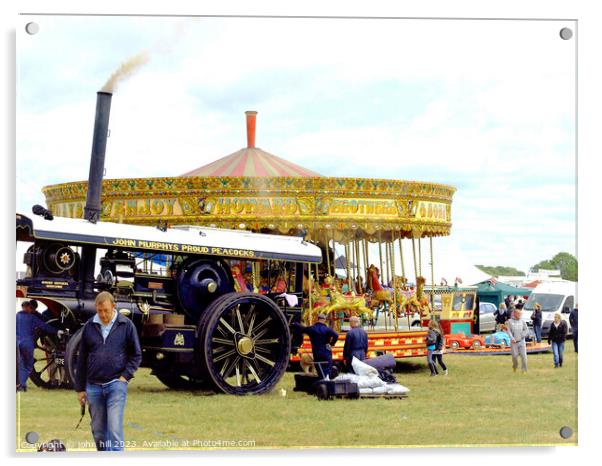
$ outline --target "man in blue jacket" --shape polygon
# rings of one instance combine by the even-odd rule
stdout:
[[[311,343],[314,363],[321,378],[325,378],[330,375],[332,367],[332,348],[338,340],[338,334],[331,328],[326,325],[326,315],[319,314],[317,323],[308,327],[303,326],[297,323],[293,323],[293,327],[309,336]]]
[[[345,342],[343,352],[346,367],[349,372],[353,372],[352,362],[353,356],[362,361],[365,359],[368,348],[368,337],[367,333],[360,325],[360,319],[356,316],[351,316],[349,319],[351,330],[345,335]]]
[[[107,292],[100,292],[95,301],[97,314],[90,318],[83,327],[76,369],[75,387],[80,404],[88,402],[91,419],[92,432],[98,451],[120,451],[124,449],[123,416],[126,400],[128,383],[141,363],[142,356],[136,329],[132,321],[116,311],[116,306],[113,296]]]
[[[16,318],[16,327],[18,366],[18,377],[17,392],[25,392],[27,388],[26,384],[34,365],[34,357],[35,341],[37,336],[37,332],[40,331],[50,334],[57,334],[60,330],[45,323],[40,314],[35,310],[38,303],[33,300],[23,302],[21,306],[22,310],[17,313]]]

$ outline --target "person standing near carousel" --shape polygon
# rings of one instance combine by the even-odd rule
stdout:
[[[496,327],[498,331],[499,331],[502,326],[506,323],[509,318],[507,307],[505,303],[501,303],[499,307],[494,313],[494,315],[496,323]]]
[[[17,392],[23,392],[27,391],[27,381],[33,369],[35,342],[38,331],[61,336],[63,332],[47,324],[36,310],[37,306],[37,302],[33,300],[23,302],[21,306],[22,310],[17,313],[16,318],[16,326],[18,383],[16,389]]]
[[[550,327],[548,338],[548,343],[551,342],[554,360],[554,368],[562,367],[565,341],[568,330],[568,326],[559,313],[554,314],[554,321]]]
[[[528,336],[528,328],[526,323],[521,318],[521,310],[515,307],[512,312],[512,318],[507,321],[507,332],[511,339],[511,346],[513,371],[517,372],[519,356],[521,360],[521,367],[523,375],[527,373],[526,337]]]
[[[353,372],[352,361],[353,357],[355,357],[362,362],[366,357],[368,349],[368,336],[365,330],[360,326],[360,320],[358,316],[351,316],[349,319],[349,323],[351,328],[345,337],[345,342],[343,351],[344,361],[348,372]]]
[[[574,309],[571,312],[569,316],[569,321],[572,329],[574,349],[575,353],[578,353],[578,306],[576,305]]]
[[[104,291],[97,295],[95,302],[96,314],[86,322],[82,328],[80,348],[76,364],[77,369],[74,385],[80,405],[89,404],[92,434],[98,451],[123,451],[125,445],[123,429],[123,419],[129,383],[141,363],[142,354],[135,326],[131,320],[117,312],[116,305],[113,295]]]
[[[429,328],[426,339],[427,351],[427,361],[429,368],[431,372],[431,377],[438,376],[438,371],[435,363],[433,357],[435,351],[437,346],[437,341],[440,334],[437,330],[439,326],[435,320],[430,320],[428,328]]]
[[[310,338],[314,362],[318,373],[322,379],[329,377],[332,369],[332,348],[338,340],[338,334],[326,324],[326,315],[321,313],[318,316],[318,322],[311,326],[304,326],[298,323],[293,323],[292,327],[299,332],[307,334]]]
[[[430,322],[434,324],[433,328],[437,334],[437,337],[435,345],[435,349],[433,352],[433,365],[437,368],[437,362],[444,372],[444,376],[448,374],[448,369],[446,365],[443,361],[444,343],[445,338],[444,337],[443,332],[438,322],[434,320]],[[429,326],[430,329],[430,323]]]
[[[541,306],[539,303],[535,303],[534,310],[531,315],[531,318],[533,325],[535,336],[537,343],[541,343],[542,319],[542,315]]]

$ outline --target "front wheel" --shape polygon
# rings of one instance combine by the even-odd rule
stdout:
[[[29,377],[36,386],[47,389],[68,388],[72,387],[71,382],[67,374],[65,367],[65,351],[64,344],[54,335],[40,335],[36,340],[36,344],[33,355],[34,362],[32,370]]]
[[[235,395],[260,394],[270,391],[282,377],[288,364],[290,349],[290,333],[285,316],[272,300],[262,295],[251,293],[228,293],[215,300],[205,311],[199,322],[198,350],[202,373],[213,383],[216,388],[226,393]]]

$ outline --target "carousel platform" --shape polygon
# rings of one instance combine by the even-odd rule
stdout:
[[[510,347],[485,347],[477,350],[469,349],[463,349],[459,348],[454,350],[449,348],[446,351],[446,355],[454,354],[471,355],[510,355],[511,353]],[[546,353],[551,351],[551,345],[543,343],[527,343],[527,354],[531,354]]]

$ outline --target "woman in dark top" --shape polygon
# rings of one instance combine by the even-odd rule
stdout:
[[[554,362],[554,368],[562,367],[563,359],[564,346],[568,329],[567,323],[562,319],[560,314],[556,313],[554,317],[554,321],[550,327],[548,338],[548,343],[551,343],[553,352]]]
[[[531,315],[531,319],[533,324],[533,327],[537,343],[541,343],[542,318],[541,304],[535,302],[534,309]]]

